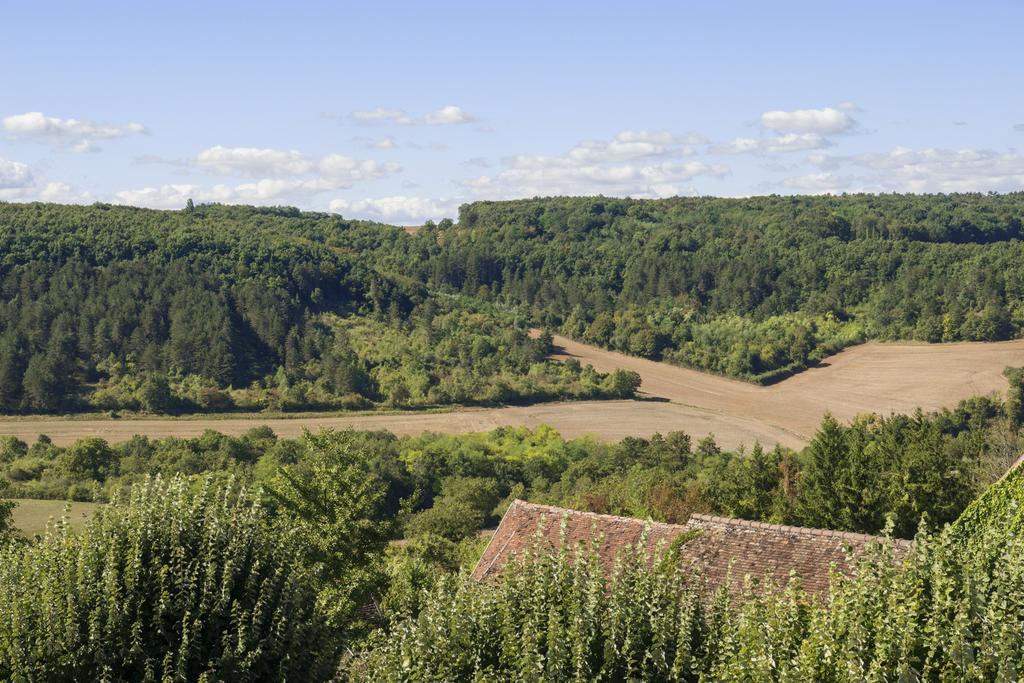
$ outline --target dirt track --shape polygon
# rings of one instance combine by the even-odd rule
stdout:
[[[62,445],[84,436],[100,436],[118,442],[139,433],[155,438],[167,436],[194,437],[208,428],[233,435],[266,423],[280,436],[297,436],[303,429],[336,428],[387,429],[401,435],[431,431],[447,433],[488,430],[501,425],[551,425],[569,438],[587,434],[610,440],[682,429],[697,438],[713,432],[721,445],[731,448],[756,441],[798,447],[806,443],[827,410],[845,421],[863,412],[910,412],[919,406],[927,410],[955,405],[961,398],[1005,390],[1006,382],[1001,373],[1007,365],[1024,366],[1024,341],[933,345],[871,343],[849,349],[828,359],[823,367],[812,369],[770,387],[762,387],[699,372],[618,354],[556,337],[560,357],[574,356],[602,371],[623,368],[637,371],[643,379],[642,390],[649,400],[557,403],[492,409],[469,409],[448,413],[410,413],[391,415],[280,418],[71,420],[58,418],[0,419],[0,434],[12,434],[30,442],[43,432]]]

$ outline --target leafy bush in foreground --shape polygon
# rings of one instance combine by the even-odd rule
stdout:
[[[851,580],[834,575],[828,600],[818,600],[804,593],[794,580],[785,589],[748,583],[745,593],[733,601],[720,591],[709,600],[700,596],[699,579],[673,561],[670,549],[648,566],[638,548],[623,552],[607,585],[594,554],[584,549],[574,560],[568,554],[531,556],[492,582],[482,585],[465,576],[442,585],[423,600],[421,610],[378,635],[365,654],[350,664],[351,680],[678,681],[908,681],[1017,680],[1024,668],[1024,543],[1001,516],[995,517],[978,537],[962,540],[949,528],[935,536],[922,532],[904,558],[895,558],[890,545],[878,545],[857,561]]]
[[[127,504],[104,507],[80,534],[58,525],[37,543],[0,550],[0,680],[53,681],[118,680],[143,681],[168,680],[306,680],[327,678],[334,666],[336,648],[315,607],[315,593],[288,537],[267,531],[260,507],[246,496],[208,483],[194,493],[182,478],[166,483],[156,479],[136,486]]]

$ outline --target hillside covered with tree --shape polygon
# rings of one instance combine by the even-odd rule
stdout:
[[[520,308],[537,323],[560,329],[568,336],[640,356],[659,358],[759,382],[771,381],[803,368],[838,348],[867,339],[928,341],[997,340],[1021,336],[1024,325],[1024,193],[1005,194],[786,196],[636,200],[601,197],[533,199],[463,205],[457,225],[446,223],[420,231],[412,241],[409,261],[419,260],[418,279],[433,288],[450,290]]]
[[[544,360],[550,340],[530,340],[525,325],[454,299],[431,297],[424,284],[402,275],[401,255],[409,238],[398,228],[289,209],[206,206],[171,212],[99,205],[85,207],[36,204],[0,204],[0,413],[102,410],[178,411],[363,409],[463,403],[485,403],[632,396],[637,380],[623,372],[604,377],[587,368],[559,366]]]
[[[105,205],[0,204],[0,413],[144,410],[150,412],[373,409],[526,402],[570,398],[619,398],[633,395],[637,379],[621,372],[607,377],[577,365],[545,362],[549,337],[531,341],[527,329],[538,325],[601,346],[759,382],[776,381],[839,349],[866,339],[943,341],[1008,339],[1024,333],[1024,193],[1001,195],[856,195],[837,197],[678,198],[663,200],[557,198],[465,204],[458,222],[429,223],[412,235],[396,227],[287,208],[199,205],[179,211],[157,211]]]

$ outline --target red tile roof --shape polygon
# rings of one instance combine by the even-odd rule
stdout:
[[[571,547],[596,540],[598,553],[604,565],[610,568],[621,548],[637,543],[647,529],[646,548],[651,553],[660,544],[668,544],[683,534],[696,532],[680,549],[681,561],[690,563],[711,589],[718,588],[731,575],[730,591],[740,591],[746,575],[758,579],[770,576],[784,584],[792,571],[798,575],[807,591],[822,595],[828,591],[830,567],[834,564],[840,572],[847,572],[847,551],[858,552],[869,542],[881,539],[869,535],[780,525],[699,514],[693,514],[685,525],[664,524],[637,519],[577,511],[515,500],[509,508],[475,568],[473,577],[480,581],[499,574],[506,563],[523,550],[538,544],[557,549],[563,536]],[[893,541],[899,553],[910,545],[906,541]]]

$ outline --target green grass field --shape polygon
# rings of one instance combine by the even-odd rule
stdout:
[[[46,500],[16,499],[17,506],[13,509],[13,519],[15,527],[24,535],[29,537],[44,532],[48,521],[52,518],[57,519],[67,514],[72,527],[80,527],[100,505],[96,503],[78,502],[71,502],[59,500]],[[65,514],[65,507],[70,505],[70,510]]]

